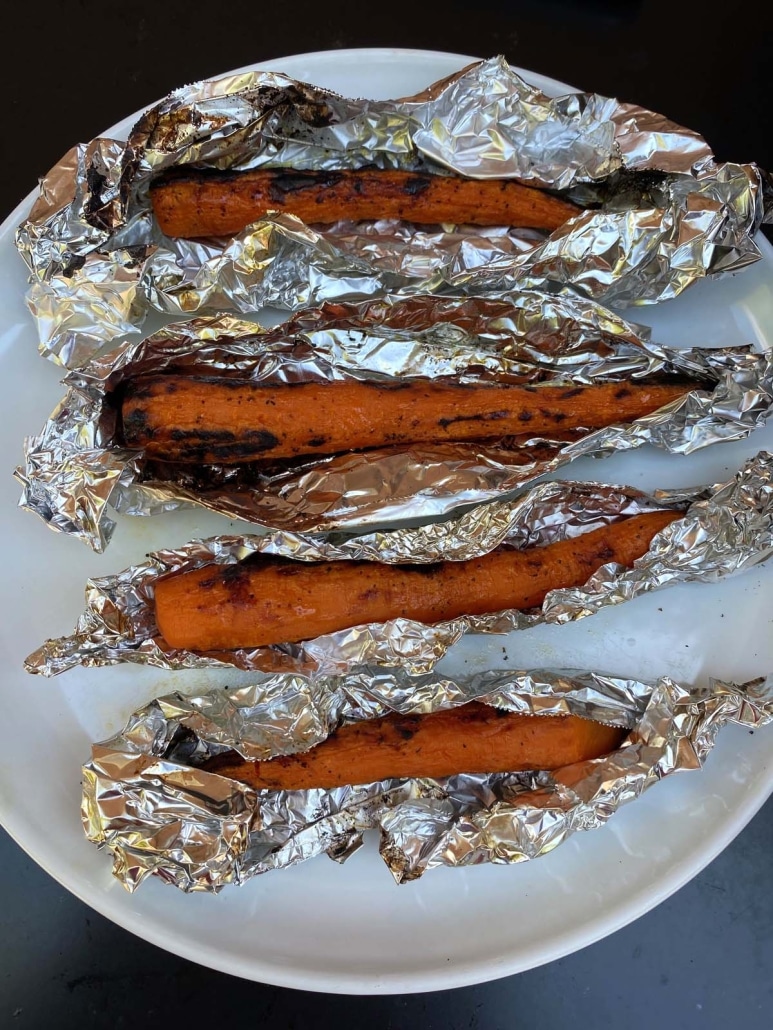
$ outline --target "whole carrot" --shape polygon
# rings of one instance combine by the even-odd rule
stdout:
[[[626,518],[569,540],[521,551],[504,549],[464,562],[393,565],[362,561],[304,562],[272,558],[235,565],[207,565],[192,571],[164,576],[155,584],[155,613],[159,631],[169,646],[197,651],[252,647],[304,640],[362,624],[383,622],[402,617],[431,624],[466,614],[471,615],[539,606],[552,588],[580,586],[600,567],[612,562],[627,566],[646,552],[654,535],[682,514],[674,511],[661,511]]]
[[[388,170],[301,171],[282,169],[239,172],[198,171],[169,174],[153,182],[150,193],[154,214],[162,232],[171,237],[193,238],[234,234],[270,212],[292,213],[307,223],[331,224],[343,220],[401,219],[419,223],[465,223],[486,226],[498,225],[553,230],[581,211],[566,200],[510,180],[476,180],[450,176]]]
[[[232,752],[208,761],[206,769],[242,782],[256,789],[297,790],[363,784],[391,778],[437,778],[463,773],[490,773],[553,769],[605,755],[620,745],[626,731],[574,716],[536,716],[516,714],[472,702],[451,710],[416,716],[395,715],[344,725],[310,751],[261,762],[244,761]]]
[[[684,381],[545,385],[535,386],[503,382],[469,384],[416,379],[387,382],[353,380],[272,385],[222,377],[189,377],[169,374],[138,378],[127,385],[122,402],[123,433],[127,446],[144,449],[148,457],[177,462],[233,464],[262,459],[280,459],[409,444],[459,442],[594,429],[644,416],[687,393],[691,384]]]

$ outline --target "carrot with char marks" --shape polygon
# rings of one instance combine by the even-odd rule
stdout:
[[[260,789],[281,790],[328,789],[394,778],[439,778],[461,773],[482,774],[554,769],[603,756],[619,746],[626,731],[574,716],[536,716],[511,713],[472,701],[455,709],[417,716],[396,715],[344,725],[310,751],[260,762],[245,761],[232,752],[209,760],[203,768]]]
[[[582,209],[559,197],[507,179],[484,180],[392,170],[297,171],[290,169],[233,172],[210,170],[175,172],[160,178],[151,184],[150,195],[156,220],[166,236],[186,238],[233,235],[272,211],[293,214],[307,223],[330,224],[343,220],[401,219],[419,223],[452,223],[554,230]]]
[[[128,384],[121,404],[125,445],[143,449],[148,457],[174,462],[235,464],[260,459],[288,459],[311,454],[323,455],[407,444],[460,442],[595,429],[645,416],[687,393],[692,384],[682,381],[544,385],[535,386],[505,382],[464,383],[415,379],[383,382],[353,380],[270,385],[255,381],[214,377],[195,378],[172,374],[140,377]]]
[[[582,586],[599,567],[612,562],[628,567],[647,550],[654,535],[683,513],[670,510],[629,517],[579,536],[542,547],[521,550],[502,549],[472,560],[429,564],[385,564],[363,561],[304,562],[271,558],[227,566],[212,564],[187,572],[169,574],[155,583],[155,612],[158,629],[169,646],[195,651],[223,650],[301,641],[360,625],[404,618],[431,624],[464,615],[476,615],[510,609],[527,609],[541,605],[547,593],[555,588]]]

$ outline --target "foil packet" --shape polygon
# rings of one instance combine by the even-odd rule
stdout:
[[[505,634],[544,622],[561,624],[594,614],[599,609],[675,583],[712,582],[763,561],[773,553],[773,455],[761,451],[726,484],[695,489],[659,491],[650,496],[631,488],[590,483],[553,481],[539,484],[517,500],[484,505],[446,522],[359,535],[317,536],[282,532],[259,536],[219,536],[148,555],[148,560],[114,575],[88,581],[85,608],[72,635],[47,641],[25,660],[26,671],[50,677],[79,665],[90,667],[130,662],[168,669],[234,667],[246,670],[338,673],[358,667],[401,666],[413,675],[427,673],[466,632]],[[298,643],[225,651],[197,652],[171,648],[162,637],[155,620],[154,583],[162,576],[211,564],[230,565],[264,554],[311,562],[359,560],[396,564],[468,560],[501,548],[538,547],[577,536],[629,516],[667,508],[685,513],[652,538],[648,551],[629,568],[612,563],[600,567],[582,587],[549,591],[541,608],[462,616],[430,625],[402,617],[387,622],[359,625]]]
[[[581,456],[599,457],[647,443],[671,453],[688,454],[712,443],[742,438],[764,423],[773,406],[773,352],[756,352],[750,347],[678,350],[649,342],[648,332],[566,287],[553,291],[521,290],[495,298],[394,297],[356,305],[330,304],[298,315],[270,330],[226,315],[171,325],[140,342],[128,342],[71,372],[64,381],[68,391],[39,434],[25,441],[25,464],[15,471],[24,489],[19,503],[55,530],[77,536],[97,551],[104,551],[116,526],[111,509],[127,515],[156,515],[193,503],[269,529],[318,532],[446,516],[463,507],[498,498]],[[136,376],[167,371],[249,379],[267,384],[334,381],[349,378],[376,381],[410,377],[449,378],[465,382],[507,377],[534,384],[567,380],[579,385],[662,376],[689,377],[697,386],[675,402],[635,421],[552,439],[527,435],[472,443],[403,446],[269,465],[183,466],[147,461],[142,452],[123,447],[117,403],[122,384]]]
[[[722,726],[732,722],[754,729],[773,720],[773,677],[736,685],[712,679],[707,689],[691,689],[665,677],[653,684],[579,671],[488,671],[460,682],[431,676],[411,680],[403,671],[366,670],[340,678],[276,675],[239,690],[210,692],[188,697],[173,693],[152,702],[132,715],[122,733],[94,747],[83,772],[82,820],[88,839],[111,853],[114,875],[129,892],[152,874],[186,892],[213,891],[324,854],[342,863],[362,845],[365,830],[379,830],[381,855],[398,884],[408,882],[434,867],[518,863],[547,854],[577,831],[602,826],[616,811],[672,772],[700,770]],[[555,770],[486,775],[461,774],[441,779],[393,779],[363,785],[298,791],[258,790],[200,767],[208,760],[231,749],[256,762],[310,749],[343,723],[398,713],[419,714],[455,707],[473,700],[508,711],[546,717],[575,714],[629,730],[618,749],[602,757]]]
[[[742,268],[760,257],[753,236],[765,218],[768,178],[756,165],[717,164],[706,142],[697,134],[641,107],[582,92],[552,99],[522,80],[501,56],[472,65],[414,97],[392,101],[351,100],[273,72],[246,72],[179,88],[140,118],[125,144],[103,137],[73,148],[42,180],[39,199],[17,233],[17,246],[31,273],[27,303],[38,325],[41,353],[71,368],[80,365],[104,344],[139,329],[150,309],[177,317],[215,309],[247,313],[269,305],[294,310],[330,301],[357,301],[397,292],[490,292],[506,283],[568,283],[609,304],[650,303],[673,297],[701,277]],[[152,178],[173,168],[353,170],[365,166],[436,174],[512,178],[529,185],[560,191],[586,208],[549,236],[526,230],[445,225],[413,227],[398,223],[342,224],[320,229],[284,213],[264,218],[231,239],[179,240],[162,236],[152,216],[148,191]]]

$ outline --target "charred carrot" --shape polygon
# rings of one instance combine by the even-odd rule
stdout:
[[[539,606],[552,588],[580,586],[601,566],[614,562],[628,567],[647,550],[652,537],[682,513],[661,511],[627,518],[572,539],[522,551],[503,549],[469,561],[428,564],[393,565],[362,561],[303,562],[270,558],[228,566],[210,564],[195,570],[161,577],[155,585],[155,612],[158,629],[169,646],[196,651],[242,648],[298,641],[358,625],[382,622],[401,617],[432,624],[464,614],[478,614]]]
[[[300,171],[282,169],[239,172],[200,171],[177,173],[155,180],[150,191],[153,210],[162,232],[171,237],[193,238],[234,234],[272,211],[294,214],[307,223],[331,224],[343,220],[401,219],[419,223],[464,223],[485,226],[498,225],[553,230],[581,211],[575,205],[543,191],[508,180],[476,180],[457,177],[390,170],[324,171]]]
[[[144,449],[148,457],[177,462],[234,464],[257,459],[278,459],[417,443],[444,443],[594,429],[644,416],[688,392],[689,382],[573,384],[532,386],[505,382],[468,384],[414,379],[396,382],[348,381],[270,385],[222,377],[194,378],[172,374],[137,378],[127,386],[122,403],[123,430],[126,446]]]
[[[210,761],[205,768],[260,789],[298,790],[360,784],[395,778],[437,778],[462,773],[490,773],[553,769],[602,756],[619,747],[626,731],[574,716],[534,716],[514,714],[473,702],[451,710],[416,716],[395,715],[344,725],[311,751],[261,762],[242,760],[232,752]]]

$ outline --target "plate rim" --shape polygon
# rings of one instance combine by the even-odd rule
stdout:
[[[697,863],[689,855],[674,863],[667,876],[660,877],[656,890],[650,885],[639,890],[634,901],[619,905],[615,913],[602,912],[581,928],[568,930],[531,952],[526,962],[521,955],[508,961],[505,955],[494,965],[489,957],[417,973],[390,973],[374,978],[368,974],[289,969],[265,963],[252,955],[236,962],[230,952],[224,961],[220,951],[200,939],[189,939],[180,931],[171,931],[161,923],[148,924],[145,915],[111,903],[111,893],[95,890],[86,874],[59,869],[37,850],[38,833],[17,812],[0,802],[0,822],[13,841],[41,868],[70,893],[111,922],[166,951],[203,966],[241,978],[275,986],[337,994],[364,995],[424,993],[486,983],[543,965],[593,944],[651,911],[705,869],[743,830],[773,792],[773,763],[758,776],[759,787],[744,799],[744,804],[712,839],[708,848],[704,839]],[[337,48],[293,54],[252,63],[206,78],[213,79],[258,69],[281,71],[283,62],[326,59],[344,56],[352,60],[367,61],[367,56],[455,60],[461,67],[482,58],[447,51],[393,47]],[[35,187],[0,223],[0,245],[13,234],[39,193]],[[516,72],[539,87],[570,92],[576,88],[551,77],[514,65]],[[121,126],[136,120],[152,103],[118,121],[101,135],[108,136],[122,132]],[[756,238],[763,260],[773,266],[773,247],[762,234]]]

